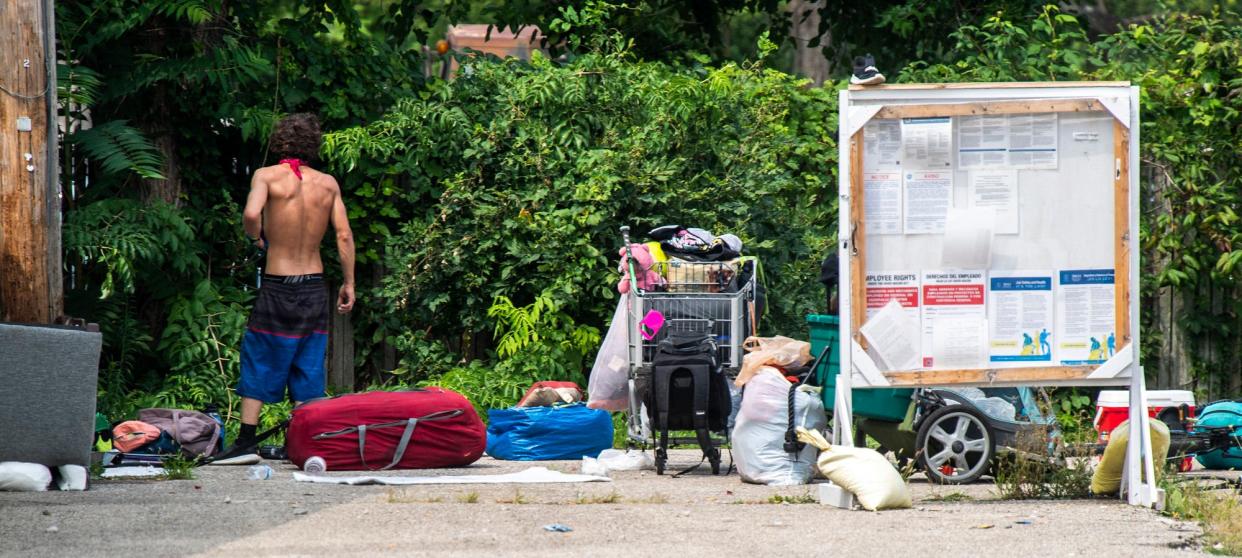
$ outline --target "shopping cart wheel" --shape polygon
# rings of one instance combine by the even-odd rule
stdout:
[[[920,426],[916,439],[916,452],[918,462],[930,481],[939,484],[966,484],[976,481],[989,470],[991,461],[995,454],[995,434],[982,413],[971,406],[963,404],[955,404],[942,407],[929,415]]]

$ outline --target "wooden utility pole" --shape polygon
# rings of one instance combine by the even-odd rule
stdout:
[[[63,301],[61,266],[60,213],[60,193],[57,165],[57,136],[55,70],[54,8],[52,0],[4,0],[0,5],[0,321],[49,323],[62,313]]]

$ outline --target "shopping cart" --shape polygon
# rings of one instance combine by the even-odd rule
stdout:
[[[643,446],[656,444],[647,421],[642,392],[646,384],[639,378],[650,378],[652,361],[658,344],[672,332],[708,334],[717,344],[718,359],[730,379],[735,378],[742,362],[744,339],[754,333],[757,262],[754,258],[739,258],[735,260],[716,262],[689,262],[675,259],[655,264],[654,268],[667,281],[666,285],[649,290],[633,289],[627,299],[627,341],[629,397],[628,436],[631,442]],[[662,327],[649,339],[642,334],[640,323],[651,310],[658,311],[665,318]],[[696,444],[698,440],[692,436],[672,436],[669,440],[670,445]],[[625,247],[630,245],[629,227],[621,227]],[[722,444],[728,441],[727,429],[715,441]]]

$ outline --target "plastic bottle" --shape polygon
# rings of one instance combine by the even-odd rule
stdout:
[[[317,474],[325,472],[327,469],[325,460],[321,457],[317,456],[312,456],[306,460],[302,467],[304,471],[308,473]]]
[[[247,480],[267,480],[271,479],[274,473],[273,469],[269,466],[265,464],[258,465],[253,465],[247,469]]]

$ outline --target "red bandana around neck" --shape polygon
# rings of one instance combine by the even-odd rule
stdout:
[[[300,181],[302,178],[300,167],[306,164],[302,160],[295,158],[289,158],[280,160],[280,164],[288,164],[295,175]]]

